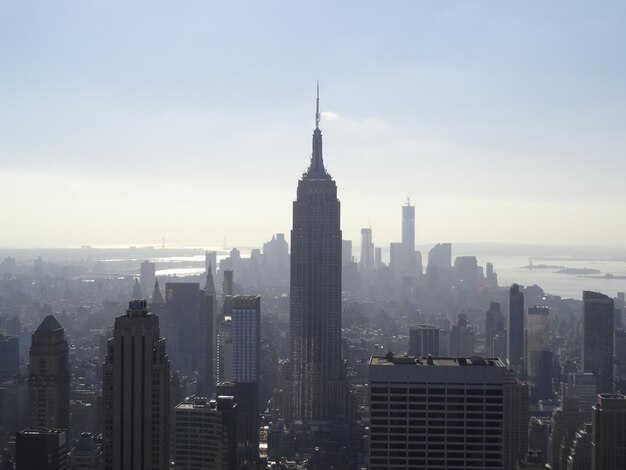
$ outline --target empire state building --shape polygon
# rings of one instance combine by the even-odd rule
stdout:
[[[319,91],[318,86],[316,114],[316,125],[313,135],[312,155],[309,168],[298,182],[297,199],[293,203],[293,226],[291,234],[290,322],[292,371],[293,375],[292,404],[293,419],[305,421],[337,421],[341,415],[343,398],[341,352],[341,253],[342,233],[340,227],[340,205],[335,182],[324,167],[322,152],[322,136],[320,128]]]

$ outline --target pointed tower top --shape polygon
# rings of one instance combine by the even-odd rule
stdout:
[[[320,119],[319,102],[319,80],[316,87],[316,114],[315,118],[316,122],[316,126],[313,133],[313,137],[312,154],[309,168],[303,177],[313,179],[330,179],[330,176],[327,172],[324,166],[322,151],[322,136],[321,131],[319,128]]]
[[[155,283],[151,303],[156,305],[157,304],[164,304],[164,300],[160,291],[158,283],[158,280],[155,280]]]
[[[319,129],[320,118],[319,103],[319,80],[317,81],[316,94],[316,129]]]
[[[211,263],[209,263],[207,271],[207,275],[205,285],[205,292],[209,295],[214,296],[212,297],[216,298],[216,294],[215,285],[212,273],[212,267]]]
[[[51,331],[59,329],[62,329],[62,327],[53,315],[47,315],[39,326],[36,331]]]

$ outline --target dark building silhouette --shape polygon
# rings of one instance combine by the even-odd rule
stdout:
[[[45,318],[32,336],[32,342],[30,350],[30,363],[28,369],[28,428],[37,429],[69,430],[70,400],[69,392],[70,384],[70,378],[68,358],[68,346],[65,336],[64,330],[52,314],[45,317]]]
[[[0,383],[1,383],[17,374],[19,370],[19,340],[17,336],[8,336],[0,335]]]
[[[177,334],[177,339],[170,344],[172,366],[184,374],[190,374],[196,367],[198,343],[200,297],[200,283],[188,283],[166,283],[165,290],[165,300],[167,315],[166,321],[168,330],[172,328],[165,337],[169,338]]]
[[[259,381],[260,359],[260,296],[232,296],[230,334],[231,353],[232,357],[225,365],[230,365],[231,370],[226,372],[232,382],[220,383],[217,388],[218,395],[233,396],[237,405],[238,437],[238,460],[240,465],[254,466],[258,459],[259,437]]]
[[[199,469],[237,470],[236,452],[237,448],[236,423],[233,416],[236,411],[233,397],[218,396],[217,400],[208,401],[204,398],[189,398],[178,404],[175,408],[175,442],[173,448],[175,465],[175,469],[194,470]]]
[[[593,410],[592,443],[591,449],[592,453],[592,470],[622,470],[626,468],[626,396],[620,395],[600,394],[597,398],[597,402]]]
[[[412,356],[426,356],[430,355],[435,356],[439,356],[439,328],[431,325],[417,325],[410,327],[409,335],[409,347],[408,354]]]
[[[19,431],[16,435],[16,470],[67,470],[68,439],[67,431],[63,430],[27,430]]]
[[[583,295],[584,308],[583,317],[583,371],[592,373],[596,376],[598,393],[612,393],[614,377],[614,350],[613,331],[614,309],[613,299],[603,294],[584,290]]]
[[[510,287],[509,294],[509,335],[508,348],[509,352],[508,357],[509,367],[519,373],[523,365],[524,349],[524,296],[518,284],[514,284]]]
[[[494,345],[494,340],[498,332],[504,332],[504,317],[502,313],[498,302],[490,302],[490,309],[486,312],[485,333],[485,354],[490,357],[495,357],[496,355]],[[506,363],[506,357],[499,357]]]
[[[169,416],[170,412],[169,393],[170,372],[165,339],[160,336],[159,318],[148,311],[146,300],[132,300],[125,315],[115,318],[114,337],[109,340],[104,369],[103,395],[105,424],[104,435],[105,470],[124,469],[167,470],[169,466]]]
[[[297,198],[293,205],[293,227],[291,233],[290,309],[291,355],[293,380],[292,407],[293,418],[297,420],[312,420],[335,421],[342,415],[343,401],[341,342],[341,263],[342,235],[340,227],[340,203],[337,197],[336,183],[324,167],[322,152],[322,134],[319,128],[319,97],[318,93],[316,120],[310,165],[298,183]]]

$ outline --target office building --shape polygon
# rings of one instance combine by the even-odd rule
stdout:
[[[440,244],[436,244],[429,252],[428,257],[427,274],[436,278],[447,275],[451,268],[451,243],[442,243]]]
[[[526,349],[525,353],[526,363],[526,371],[530,385],[531,402],[535,402],[539,399],[549,398],[551,387],[551,379],[552,369],[549,332],[550,326],[549,308],[545,306],[528,307],[528,312],[526,320]]]
[[[70,400],[69,392],[70,382],[70,376],[68,360],[68,346],[65,336],[64,330],[53,315],[47,315],[32,336],[32,341],[30,351],[30,362],[28,368],[28,428],[37,429],[69,430]]]
[[[374,248],[372,236],[372,228],[361,228],[361,254],[359,266],[362,271],[372,271],[375,267]]]
[[[459,286],[466,288],[471,290],[478,287],[479,283],[479,269],[476,257],[474,256],[461,256],[454,259],[454,272],[456,280]]]
[[[75,447],[70,451],[68,456],[69,466],[69,470],[101,470],[104,462],[102,449],[101,445],[97,443],[93,435],[86,432],[81,434]]]
[[[571,447],[577,431],[584,428],[584,414],[580,411],[578,398],[573,397],[563,396],[559,407],[553,411],[550,424],[551,432],[548,441],[548,462],[553,470],[562,470],[566,468],[569,451]]]
[[[200,290],[199,295],[198,320],[196,369],[198,374],[197,393],[203,396],[210,396],[214,393],[216,384],[216,367],[217,321],[216,323],[217,309],[216,292],[211,267],[208,267],[204,290]]]
[[[346,266],[352,263],[353,262],[352,253],[353,248],[352,247],[352,241],[350,240],[342,240],[342,267]]]
[[[125,315],[116,317],[113,338],[109,339],[104,368],[103,394],[105,423],[104,440],[105,470],[123,469],[167,470],[169,465],[169,390],[170,372],[165,339],[160,336],[159,318],[148,311],[146,300],[132,300]]]
[[[402,206],[402,244],[408,247],[411,251],[415,250],[415,206],[411,205],[408,197],[406,205]]]
[[[508,357],[509,367],[518,373],[523,370],[524,358],[524,296],[518,284],[514,284],[510,287],[509,294],[509,323],[508,332],[509,336],[508,345]]]
[[[418,325],[410,327],[409,335],[409,345],[408,354],[411,356],[426,356],[430,355],[435,356],[440,356],[439,347],[439,328],[431,325]]]
[[[516,441],[527,425],[518,421],[528,413],[523,410],[523,386],[511,375],[507,375],[506,367],[499,359],[471,358],[423,358],[409,356],[395,357],[390,354],[385,357],[371,357],[370,365],[370,470],[397,468],[426,469],[440,468],[449,470],[473,468],[488,469],[504,469],[506,455],[517,455],[525,445]],[[507,427],[516,431],[505,434]]]
[[[526,457],[529,449],[528,445],[529,439],[528,425],[529,419],[529,388],[527,383],[518,380],[514,372],[508,369],[505,374],[504,397],[504,423],[505,423],[503,435],[504,443],[504,470],[515,470],[517,462]]]
[[[290,334],[291,344],[292,392],[291,402],[292,416],[296,420],[336,421],[342,419],[344,399],[341,346],[341,252],[340,203],[337,197],[337,185],[324,167],[322,151],[322,135],[319,126],[319,96],[310,165],[298,183],[297,198],[293,205],[293,228],[291,232]]]
[[[613,332],[614,308],[613,299],[603,294],[584,290],[583,295],[584,310],[583,315],[583,371],[592,373],[596,376],[598,393],[612,393],[613,389],[614,375],[613,369],[614,365],[614,349]]]
[[[592,409],[596,402],[597,392],[596,377],[591,373],[583,373],[570,373],[568,377],[567,390],[567,395],[578,398],[580,408],[584,415],[586,423],[592,423]]]
[[[204,398],[196,397],[189,398],[178,404],[175,408],[175,440],[173,448],[175,469],[188,470],[202,470],[206,469],[227,470],[237,470],[236,452],[237,442],[235,423],[230,417],[236,410],[236,406],[232,397],[225,397],[221,396],[214,400],[209,401]]]
[[[153,287],[155,283],[156,279],[156,264],[147,260],[142,262],[140,266],[140,273],[139,282],[141,289],[141,293],[142,295],[135,298],[141,298],[145,297],[149,295],[153,292]]]
[[[68,440],[67,431],[63,430],[35,430],[27,429],[17,433],[16,436],[15,450],[16,470],[64,470],[68,469],[67,463],[68,445]]]
[[[491,357],[496,357],[494,350],[494,340],[499,332],[504,332],[505,326],[505,320],[500,308],[500,303],[496,302],[490,302],[489,310],[486,312],[485,331],[485,354]],[[506,357],[498,357],[506,363]]]
[[[198,355],[198,343],[200,296],[200,283],[171,283],[167,282],[165,288],[166,317],[164,322],[167,329],[168,344],[173,368],[184,374],[189,374],[196,369],[196,363]],[[178,336],[170,344],[169,339],[174,335]]]
[[[591,447],[592,455],[592,470],[622,470],[626,468],[626,395],[598,394],[597,402],[593,409],[592,443]]]
[[[19,372],[19,338],[16,336],[8,336],[0,335],[0,383],[11,378]]]
[[[592,468],[591,450],[592,424],[586,424],[584,429],[576,431],[572,446],[567,459],[567,465],[566,470],[588,470]]]
[[[230,375],[233,387],[225,389],[224,384],[220,384],[219,393],[223,395],[233,395],[238,408],[238,446],[240,455],[239,460],[253,466],[258,459],[259,437],[259,381],[260,355],[260,296],[233,296],[232,301],[231,328],[232,356],[232,368]]]

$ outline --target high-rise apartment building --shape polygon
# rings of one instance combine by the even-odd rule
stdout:
[[[408,354],[411,356],[426,356],[430,355],[435,356],[439,356],[439,328],[431,325],[417,325],[410,327],[409,333],[409,345]]]
[[[509,367],[519,373],[524,362],[524,296],[518,284],[514,284],[510,287],[509,294],[509,325],[508,332],[509,336],[508,345],[509,354],[508,355]]]
[[[319,125],[319,94],[310,166],[298,183],[297,198],[293,205],[293,227],[291,233],[290,337],[291,341],[292,391],[292,412],[294,419],[307,421],[311,420],[336,421],[341,417],[344,399],[341,347],[341,261],[342,235],[340,225],[340,203],[337,197],[337,185],[324,166],[322,151],[322,135]]]
[[[596,376],[598,393],[612,393],[614,378],[614,347],[613,334],[614,306],[613,299],[603,294],[584,290],[583,295],[584,310],[583,315],[583,371],[592,373]]]
[[[109,339],[104,368],[103,394],[105,422],[104,441],[105,470],[121,469],[164,470],[169,469],[169,387],[170,373],[165,339],[160,336],[159,318],[148,311],[146,300],[132,300],[125,315],[116,317],[113,338]]]
[[[37,429],[69,430],[70,400],[70,376],[68,358],[68,344],[66,340],[64,330],[53,315],[47,315],[32,336],[32,341],[30,351],[30,363],[28,367],[28,428]]]
[[[600,394],[597,398],[597,402],[593,410],[592,443],[591,449],[592,453],[592,470],[622,470],[626,468],[626,396],[620,395]]]
[[[509,469],[504,463],[515,459],[504,456],[522,453],[525,445],[519,439],[527,439],[525,429],[527,422],[520,422],[527,413],[523,408],[524,402],[523,384],[519,384],[512,374],[508,374],[505,365],[499,359],[469,358],[421,358],[408,356],[371,357],[370,363],[370,470],[397,468],[428,469],[440,468],[450,470],[474,468],[487,469]],[[506,429],[517,431],[506,433]]]

